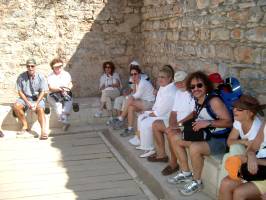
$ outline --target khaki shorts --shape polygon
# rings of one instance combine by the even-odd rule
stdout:
[[[259,190],[261,194],[266,193],[266,180],[262,180],[264,181],[252,181],[252,183],[254,183]]]
[[[154,102],[152,101],[141,100],[143,104],[144,111],[149,110],[151,110],[153,106]]]

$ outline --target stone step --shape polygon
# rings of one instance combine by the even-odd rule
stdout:
[[[136,172],[140,178],[150,189],[157,197],[161,199],[174,200],[178,199],[179,200],[187,199],[192,200],[206,200],[217,199],[217,189],[218,175],[220,167],[220,158],[206,157],[203,172],[203,182],[204,186],[203,191],[188,197],[182,196],[178,191],[179,186],[167,184],[167,176],[161,176],[161,170],[167,165],[163,163],[154,163],[148,162],[145,158],[141,158],[138,156],[144,152],[140,150],[136,150],[134,146],[130,145],[128,141],[131,137],[126,137],[124,138],[119,135],[122,131],[112,130],[110,127],[107,131],[103,131],[105,136],[109,141],[118,151],[129,164]]]
[[[100,106],[100,102],[99,98],[95,97],[91,97],[87,98],[78,98],[73,101],[79,104],[79,112],[72,111],[70,117],[71,127],[81,126],[85,126],[91,124],[102,124],[106,122],[108,118],[104,112],[105,117],[99,118],[94,118],[94,114]],[[14,105],[10,103],[0,104],[0,124],[3,129],[12,131],[16,131],[20,130],[20,125],[17,119],[13,116],[12,105]],[[56,114],[51,108],[51,113],[46,115],[46,126],[47,132],[52,132],[52,129],[61,128],[62,124],[58,122]],[[35,113],[28,111],[26,115],[27,120],[33,131],[38,132],[40,131],[40,127]]]

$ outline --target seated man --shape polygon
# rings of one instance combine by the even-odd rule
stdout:
[[[135,93],[131,96],[129,96],[124,109],[122,113],[114,123],[113,125],[114,129],[118,129],[124,126],[124,118],[127,117],[128,119],[128,128],[120,135],[124,137],[134,134],[132,133],[134,133],[133,129],[134,117],[135,112],[146,111],[144,110],[149,110],[152,108],[155,98],[154,94],[153,93],[153,87],[149,81],[142,79],[141,78],[141,71],[139,67],[135,66],[130,68],[130,74],[132,78],[132,82],[134,83],[133,93]]]
[[[41,134],[40,139],[43,140],[47,139],[48,137],[45,130],[45,115],[44,110],[45,106],[44,97],[48,89],[46,81],[43,75],[35,71],[36,63],[34,59],[30,59],[26,61],[27,71],[20,74],[17,80],[17,88],[19,97],[16,101],[13,107],[15,113],[19,120],[22,124],[22,130],[17,134],[21,135],[27,133],[30,129],[26,120],[25,111],[29,109],[35,112],[38,116],[38,120],[40,124],[41,128]]]

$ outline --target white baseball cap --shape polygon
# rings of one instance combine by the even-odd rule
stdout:
[[[129,65],[130,66],[131,65],[140,66],[140,65],[137,61],[133,60]]]
[[[182,71],[177,71],[174,76],[174,81],[177,82],[184,81],[186,78],[188,74],[186,72]]]

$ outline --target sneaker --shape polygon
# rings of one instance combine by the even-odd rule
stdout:
[[[94,115],[94,117],[98,118],[102,117],[102,111],[97,111]]]
[[[148,150],[150,151],[146,151],[138,157],[142,158],[145,158],[155,153],[155,151],[153,150]]]
[[[141,145],[140,146],[136,146],[136,149],[139,150],[144,150]]]
[[[185,184],[183,188],[179,190],[181,194],[186,195],[184,196],[188,196],[194,194],[196,192],[200,191],[202,189],[203,185],[202,183],[198,183],[196,180],[191,180],[189,183]]]
[[[62,131],[67,131],[69,129],[70,125],[69,122],[68,124],[64,124],[62,128],[64,130]]]
[[[129,143],[134,146],[139,146],[140,145],[140,141],[138,137],[138,136],[135,135],[134,137],[129,140]]]
[[[125,122],[124,121],[116,120],[112,125],[112,126],[114,130],[118,130],[124,127],[125,126]]]
[[[134,129],[130,129],[127,128],[123,131],[125,132],[123,132],[119,135],[122,137],[127,137],[131,135],[134,135]]]
[[[181,172],[179,172],[176,176],[172,177],[169,177],[167,180],[168,183],[173,184],[178,184],[190,181],[192,178],[192,173],[189,174],[191,175],[186,176]]]

